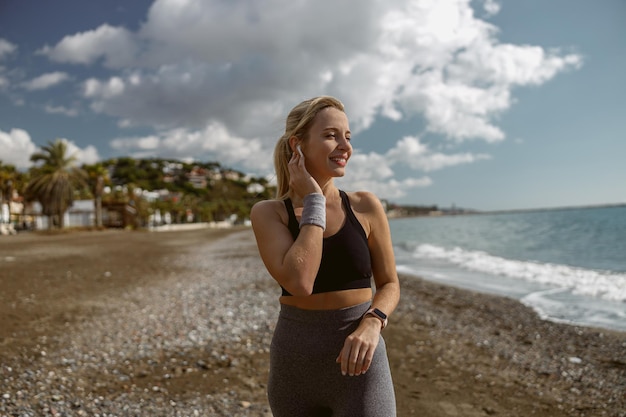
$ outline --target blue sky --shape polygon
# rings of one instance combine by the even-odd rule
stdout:
[[[178,158],[188,160],[213,161],[258,176],[273,176],[272,151],[288,110],[304,98],[330,93],[343,101],[350,117],[355,153],[338,185],[348,190],[365,189],[394,202],[492,210],[626,203],[626,2],[619,0],[584,1],[580,0],[399,0],[327,1],[109,0],[62,0],[52,1],[23,0],[0,2],[0,160],[27,169],[31,153],[55,138],[65,139],[82,162],[90,163],[118,156]]]

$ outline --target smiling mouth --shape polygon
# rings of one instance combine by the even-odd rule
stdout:
[[[333,157],[335,158],[330,158],[330,160],[341,166],[345,166],[347,162],[347,159],[342,157]]]

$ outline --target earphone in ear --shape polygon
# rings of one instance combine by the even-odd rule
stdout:
[[[297,150],[301,157],[304,157],[303,152],[302,152],[300,144],[299,143],[296,147]]]

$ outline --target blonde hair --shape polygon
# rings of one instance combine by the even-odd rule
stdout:
[[[279,139],[275,147],[274,154],[274,162],[277,180],[277,186],[276,199],[286,199],[289,191],[289,182],[290,178],[288,168],[288,164],[293,152],[289,144],[289,139],[294,136],[304,140],[313,121],[319,112],[325,108],[332,107],[345,112],[343,104],[336,98],[329,96],[320,96],[303,101],[294,107],[287,116],[284,133]]]

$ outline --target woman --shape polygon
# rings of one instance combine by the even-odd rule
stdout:
[[[342,103],[335,98],[324,96],[307,100],[294,107],[287,118],[285,132],[276,145],[274,157],[278,184],[277,199],[259,202],[252,208],[251,219],[260,255],[269,273],[282,286],[281,309],[271,345],[268,391],[269,402],[274,416],[364,416],[391,417],[396,415],[394,391],[384,341],[380,334],[397,305],[400,292],[388,222],[382,204],[373,194],[366,192],[342,192],[334,184],[334,178],[343,176],[352,153],[349,124]],[[373,276],[376,288],[374,296],[370,280]]]

